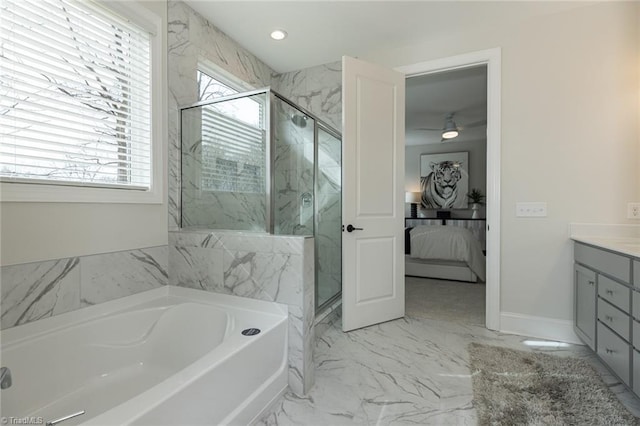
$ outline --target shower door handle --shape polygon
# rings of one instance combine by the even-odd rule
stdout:
[[[350,224],[346,227],[347,232],[353,232],[355,230],[363,230],[363,228],[357,228]]]

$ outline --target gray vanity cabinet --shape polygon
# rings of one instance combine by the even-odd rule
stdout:
[[[575,268],[575,279],[574,288],[575,294],[574,315],[575,331],[584,342],[593,350],[595,350],[596,324],[596,300],[597,296],[596,287],[596,273],[576,263]]]
[[[640,359],[640,353],[634,347],[640,349],[640,299],[640,293],[633,290],[633,283],[638,281],[633,279],[632,257],[577,242],[574,247],[575,270],[574,283],[575,296],[574,311],[574,329],[578,335],[621,380],[636,392],[640,391],[636,370],[640,371],[640,365],[633,361]]]

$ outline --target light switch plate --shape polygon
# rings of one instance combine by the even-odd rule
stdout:
[[[516,205],[516,217],[547,217],[547,202],[517,202]]]

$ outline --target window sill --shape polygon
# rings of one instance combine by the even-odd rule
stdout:
[[[148,190],[123,189],[77,186],[42,184],[30,184],[7,182],[0,182],[0,202],[49,202],[54,203],[58,202],[75,203],[116,203],[139,204],[163,204],[163,192],[160,187]]]

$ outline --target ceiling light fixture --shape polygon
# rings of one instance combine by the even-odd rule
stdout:
[[[275,40],[282,40],[286,38],[288,34],[287,33],[286,31],[279,29],[275,29],[277,30],[272,31],[270,35],[271,38]]]
[[[452,139],[458,136],[459,132],[457,127],[454,121],[453,120],[453,114],[451,114],[446,117],[445,125],[443,129],[442,136],[443,139]]]

